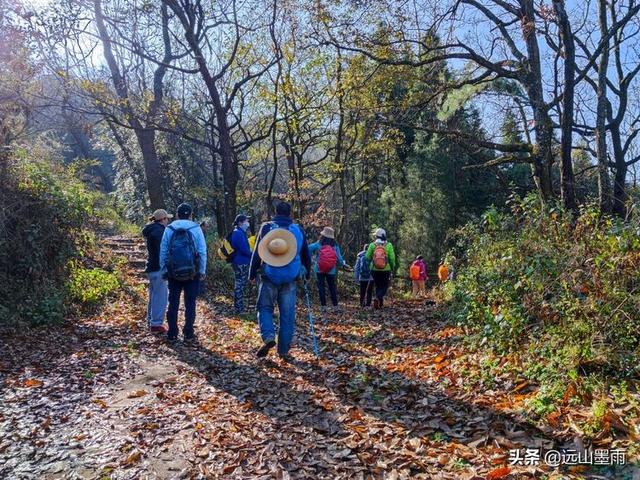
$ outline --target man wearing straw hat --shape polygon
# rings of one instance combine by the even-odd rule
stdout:
[[[282,201],[276,208],[276,214],[271,221],[263,225],[257,238],[256,245],[251,261],[249,279],[254,280],[259,276],[259,287],[257,303],[258,320],[262,339],[264,343],[257,353],[258,358],[266,357],[271,349],[276,345],[276,334],[273,319],[274,308],[277,302],[279,313],[279,324],[277,350],[280,358],[287,362],[291,361],[289,351],[294,334],[296,306],[296,280],[303,274],[308,279],[310,274],[311,260],[307,243],[302,228],[291,220],[291,205]]]

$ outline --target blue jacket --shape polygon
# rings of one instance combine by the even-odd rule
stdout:
[[[327,273],[331,275],[337,275],[337,266],[343,266],[345,263],[339,246],[336,244],[333,246],[337,256],[337,264]],[[309,244],[309,251],[312,256],[318,254],[318,256],[321,246],[319,241]],[[316,257],[314,264],[314,272],[318,274],[318,260]]]
[[[234,250],[234,254],[232,260],[232,264],[237,265],[246,265],[250,263],[252,254],[249,244],[248,238],[245,232],[237,226],[232,233],[230,243]]]
[[[172,222],[170,226],[176,229],[181,228],[190,228],[194,226],[198,228],[192,228],[189,232],[192,236],[196,250],[199,256],[199,272],[202,276],[206,274],[207,256],[207,248],[204,234],[198,224],[192,221],[184,219],[180,219]],[[166,228],[162,238],[160,250],[160,270],[164,273],[168,272],[167,271],[168,250],[171,238],[174,233],[170,228]]]
[[[289,217],[281,215],[275,215],[270,222],[263,224],[257,237],[256,241],[256,245],[251,258],[249,279],[255,279],[262,266],[262,259],[260,258],[258,246],[263,237],[273,228],[273,223],[276,223],[279,227],[288,229],[292,226],[291,230],[296,237],[298,244],[298,251],[296,256],[290,264],[283,267],[272,267],[265,265],[262,271],[270,280],[277,284],[286,283],[292,280],[304,273],[308,279],[311,268],[311,259],[308,246],[302,230],[297,224],[293,224],[293,220]]]

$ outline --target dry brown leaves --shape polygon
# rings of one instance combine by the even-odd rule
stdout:
[[[536,428],[520,415],[522,406],[535,392],[535,386],[506,372],[511,356],[502,360],[505,371],[491,388],[471,381],[480,377],[479,357],[462,343],[462,330],[433,321],[432,308],[419,302],[394,301],[381,312],[362,312],[348,304],[341,315],[331,315],[326,323],[318,319],[316,326],[322,351],[320,361],[313,356],[303,309],[299,313],[293,365],[280,362],[273,356],[265,361],[256,360],[254,353],[260,343],[256,323],[228,315],[229,302],[211,306],[200,303],[196,328],[202,344],[192,347],[179,344],[171,348],[144,329],[144,297],[117,301],[96,316],[77,321],[52,341],[35,343],[29,338],[16,339],[23,348],[10,348],[10,358],[26,358],[20,369],[11,370],[2,399],[13,409],[0,410],[0,428],[22,410],[24,427],[13,427],[12,432],[51,447],[27,461],[31,452],[14,442],[6,444],[0,439],[0,458],[15,457],[45,477],[58,468],[110,476],[124,469],[131,478],[276,478],[280,479],[387,478],[493,479],[538,478],[542,469],[506,466],[509,449],[554,444],[577,413],[565,409],[546,417],[546,428]],[[64,439],[78,444],[85,457],[98,459],[94,465],[64,457]],[[614,410],[604,419],[610,430],[630,429],[623,413]],[[37,398],[45,392],[56,400],[40,405]],[[567,478],[582,478],[583,472],[569,472]],[[58,413],[42,415],[42,408],[53,409]],[[21,473],[16,462],[9,471]],[[0,466],[0,476],[8,472]]]

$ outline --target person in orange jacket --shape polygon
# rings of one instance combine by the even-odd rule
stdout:
[[[412,282],[412,292],[414,298],[422,297],[426,296],[425,284],[428,279],[426,268],[422,255],[418,255],[409,268],[409,275]]]
[[[449,276],[449,270],[446,264],[442,263],[438,268],[438,277],[441,282],[444,282],[448,280]]]

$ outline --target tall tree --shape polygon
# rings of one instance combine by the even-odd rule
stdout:
[[[143,159],[150,204],[151,209],[155,209],[165,207],[162,185],[162,171],[155,144],[156,131],[153,126],[145,125],[140,119],[132,106],[132,99],[130,94],[127,80],[124,75],[114,53],[113,44],[107,25],[102,5],[102,0],[93,0],[94,11],[97,30],[102,43],[105,59],[109,69],[113,86],[117,95],[121,101],[121,107],[124,114],[125,121],[133,130],[137,139]],[[170,43],[168,41],[168,33],[166,33],[167,38],[165,42],[165,64],[158,65],[154,74],[153,98],[149,106],[149,115],[154,116],[162,100],[163,79],[167,69],[166,64],[171,57]],[[168,29],[168,18],[166,8],[161,8],[161,14],[164,29]]]
[[[242,160],[241,153],[247,149],[250,144],[269,137],[270,129],[254,137],[236,141],[234,137],[234,130],[241,129],[242,106],[237,105],[244,103],[243,88],[250,87],[265,73],[279,61],[278,49],[274,47],[276,54],[268,58],[258,58],[252,54],[252,47],[245,37],[248,33],[264,27],[270,34],[270,43],[275,44],[274,28],[277,12],[275,0],[266,18],[258,19],[251,15],[246,18],[247,23],[241,22],[236,1],[232,0],[229,5],[217,5],[221,10],[212,10],[200,0],[163,0],[163,4],[169,7],[177,19],[189,52],[204,83],[212,106],[215,122],[212,126],[215,131],[214,137],[218,144],[213,148],[220,159],[224,192],[224,225],[219,226],[220,234],[230,230],[237,208],[237,189],[239,178],[239,164]],[[221,30],[228,26],[230,32],[231,48],[230,52],[221,52],[221,44],[211,45],[210,38],[216,30]],[[243,13],[254,13],[249,5],[243,5]],[[236,113],[238,121],[233,120],[233,108],[240,108]],[[224,35],[219,34],[220,40],[228,38]],[[226,53],[225,59],[220,58]],[[251,20],[257,24],[250,24]]]
[[[571,23],[567,14],[564,0],[553,0],[553,7],[556,15],[563,52],[564,91],[562,97],[562,103],[563,107],[560,120],[561,126],[561,193],[564,206],[570,210],[577,211],[577,206],[575,195],[575,185],[572,158],[572,144],[574,121],[574,106],[575,76],[576,66],[574,34],[571,27]]]

